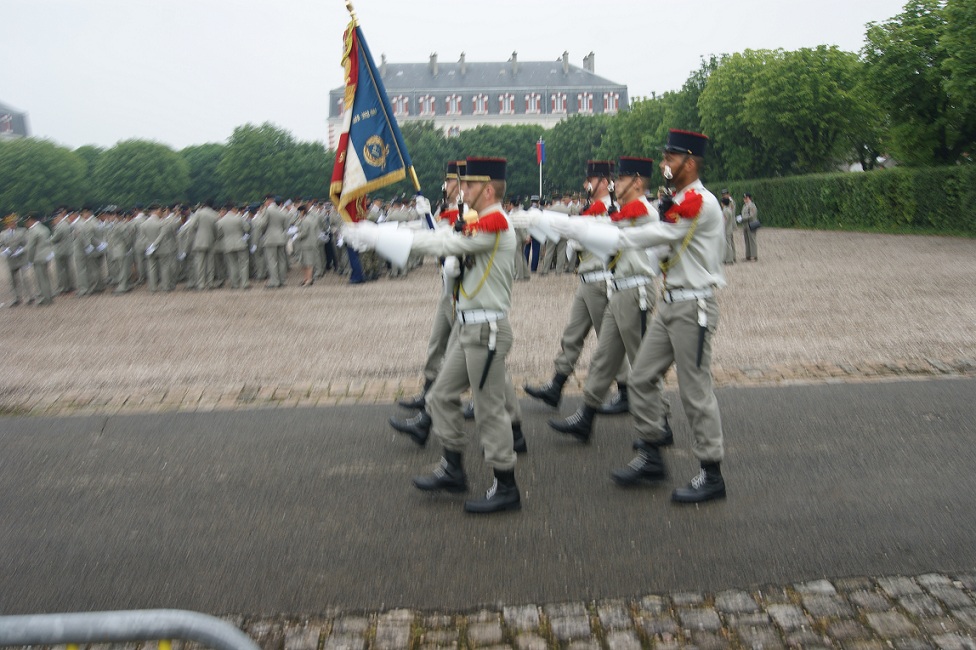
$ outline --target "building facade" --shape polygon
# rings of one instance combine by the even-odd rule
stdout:
[[[0,102],[0,139],[11,139],[29,136],[29,131],[26,113],[18,111]]]
[[[569,116],[577,114],[614,114],[628,108],[627,87],[598,76],[594,72],[594,53],[584,56],[582,68],[570,64],[568,51],[554,62],[520,62],[514,52],[507,62],[466,62],[464,52],[456,63],[442,64],[433,53],[428,63],[388,64],[384,54],[378,67],[396,118],[400,124],[411,121],[432,121],[449,136],[481,125],[530,124],[548,127]],[[336,148],[342,129],[344,98],[344,87],[330,90],[329,131],[329,148]]]

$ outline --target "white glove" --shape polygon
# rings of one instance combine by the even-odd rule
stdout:
[[[415,202],[415,208],[418,213],[422,216],[427,214],[431,214],[431,206],[429,200],[421,195],[417,195]]]
[[[347,224],[342,228],[343,236],[347,244],[358,252],[364,252],[375,248],[378,235],[378,225],[369,221],[361,221],[353,224]]]
[[[55,254],[52,250],[45,258],[45,262],[50,262],[55,259]]]
[[[145,253],[147,257],[151,256],[156,250],[157,248],[158,247],[154,244],[150,244],[146,249]]]
[[[244,235],[243,233],[242,239],[245,243],[246,242],[250,239],[250,235],[247,233],[245,233]]]
[[[25,248],[23,247],[18,247],[13,251],[12,256],[17,257],[21,255],[25,252]]]
[[[742,222],[742,218],[741,213],[740,215],[736,215],[735,220],[737,224],[741,224]]]
[[[578,252],[584,250],[581,244],[574,240],[567,240],[566,252],[567,260],[571,262],[573,261],[577,253]]]
[[[571,218],[565,215],[562,219],[554,217],[550,217],[550,226],[551,230],[565,238],[582,241],[590,225],[584,220],[592,218],[588,217],[583,217]]]
[[[445,278],[450,279],[456,278],[460,276],[460,264],[459,259],[455,256],[449,256],[445,258],[443,266],[443,273]]]
[[[298,230],[297,226],[292,226],[288,228],[287,233],[289,236],[293,236],[297,234]]]
[[[96,248],[97,252],[102,252],[106,250],[108,246],[106,242],[100,242]]]
[[[178,254],[178,260],[181,261],[185,260],[187,256],[187,253],[183,252],[182,252]]]
[[[9,247],[5,247],[0,253],[3,257],[9,257],[11,254]]]
[[[94,253],[94,248],[95,247],[90,244],[86,246],[84,250],[86,255],[91,255],[93,251]],[[15,255],[17,254],[15,251]]]
[[[250,253],[252,254],[256,253],[257,249],[257,246],[255,245],[251,245],[250,248]]]

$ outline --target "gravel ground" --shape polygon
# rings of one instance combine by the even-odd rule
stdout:
[[[183,386],[295,385],[382,381],[418,386],[439,285],[434,264],[429,262],[406,277],[353,286],[334,274],[302,289],[295,269],[285,289],[222,290],[149,294],[144,287],[126,295],[61,296],[52,307],[0,308],[0,345],[4,351],[0,395],[6,401],[27,395],[70,391],[149,392]],[[795,368],[818,364],[853,366],[860,364],[973,360],[976,356],[976,239],[766,229],[760,233],[761,261],[726,266],[729,286],[720,293],[721,320],[714,348],[714,366],[727,369]],[[516,381],[542,379],[550,375],[576,281],[575,275],[550,275],[515,284],[512,319],[516,340],[508,365]],[[9,274],[2,264],[0,301],[11,301]],[[584,376],[595,341],[592,335],[576,373]]]

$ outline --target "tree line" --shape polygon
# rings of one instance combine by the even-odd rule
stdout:
[[[976,127],[976,0],[910,0],[896,17],[867,26],[864,46],[858,54],[827,46],[794,50],[751,50],[706,58],[679,90],[633,101],[629,110],[615,115],[575,115],[547,129],[535,126],[482,126],[450,138],[429,122],[403,124],[403,135],[425,194],[437,197],[446,161],[466,156],[501,156],[508,159],[508,191],[521,198],[539,192],[534,143],[542,136],[547,149],[543,194],[579,191],[585,161],[628,155],[657,157],[669,127],[706,133],[712,142],[704,177],[713,182],[822,173],[856,163],[871,171],[883,155],[905,166],[920,167],[971,163]],[[0,212],[49,211],[58,205],[198,202],[206,199],[252,201],[270,192],[296,197],[326,197],[335,154],[320,143],[296,141],[288,131],[269,123],[237,127],[226,143],[201,144],[176,151],[162,144],[138,140],[123,141],[106,150],[87,145],[72,151],[45,140],[28,139],[0,142]],[[381,196],[412,195],[413,185],[406,181],[380,192]]]

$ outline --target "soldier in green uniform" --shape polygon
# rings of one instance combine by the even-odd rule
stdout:
[[[26,269],[27,259],[25,254],[27,241],[26,230],[19,225],[18,214],[8,214],[4,219],[4,229],[0,235],[0,255],[6,259],[11,278],[11,282],[14,295],[14,300],[9,304],[12,308],[30,298],[30,291],[26,279]]]
[[[483,498],[465,501],[465,510],[474,513],[490,513],[521,508],[520,494],[515,479],[516,454],[513,445],[510,417],[505,407],[507,376],[505,364],[514,339],[509,319],[514,268],[515,233],[500,205],[505,193],[505,159],[468,157],[462,189],[472,208],[463,221],[463,231],[412,231],[359,224],[348,228],[347,241],[361,248],[376,248],[382,253],[388,241],[398,239],[414,252],[438,256],[456,256],[462,260],[455,320],[442,367],[427,397],[433,423],[433,431],[444,448],[443,458],[432,474],[413,479],[417,488],[426,491],[464,492],[468,488],[462,458],[468,442],[459,395],[470,387],[474,398],[477,428],[487,464],[493,468],[494,482]]]
[[[605,268],[604,260],[586,251],[580,251],[580,261],[578,269],[580,280],[571,305],[569,320],[563,332],[560,345],[561,351],[554,360],[555,374],[549,381],[541,386],[524,385],[527,394],[553,407],[558,406],[565,383],[574,370],[587,336],[592,328],[599,335],[604,313],[609,300],[608,282],[613,278],[611,272]],[[610,196],[610,186],[614,169],[614,161],[587,161],[585,186],[592,199],[589,207],[581,212],[581,216],[598,218],[607,216],[616,206]],[[620,368],[616,376],[619,392],[607,409],[607,414],[627,411],[627,377],[630,365],[625,362]]]
[[[50,271],[50,264],[55,258],[52,244],[50,231],[38,220],[36,215],[32,213],[27,216],[27,232],[26,257],[28,264],[32,269],[38,296],[37,305],[53,305],[53,292]]]
[[[694,503],[726,497],[726,490],[720,467],[724,456],[723,434],[718,404],[714,394],[711,367],[711,342],[718,324],[719,314],[715,291],[726,285],[722,263],[724,255],[724,226],[719,202],[704,186],[698,176],[704,165],[707,137],[698,133],[670,130],[660,166],[665,179],[670,179],[677,191],[662,201],[661,222],[615,231],[617,249],[642,249],[664,245],[669,247],[668,259],[662,263],[663,281],[661,298],[649,329],[641,345],[631,373],[631,410],[639,436],[637,456],[626,466],[612,472],[612,479],[622,487],[667,478],[660,448],[666,444],[660,380],[673,364],[676,368],[680,397],[693,433],[693,451],[702,468],[689,484],[672,492],[673,502]],[[603,225],[567,223],[556,228],[587,245],[606,241],[609,233],[598,231]]]

